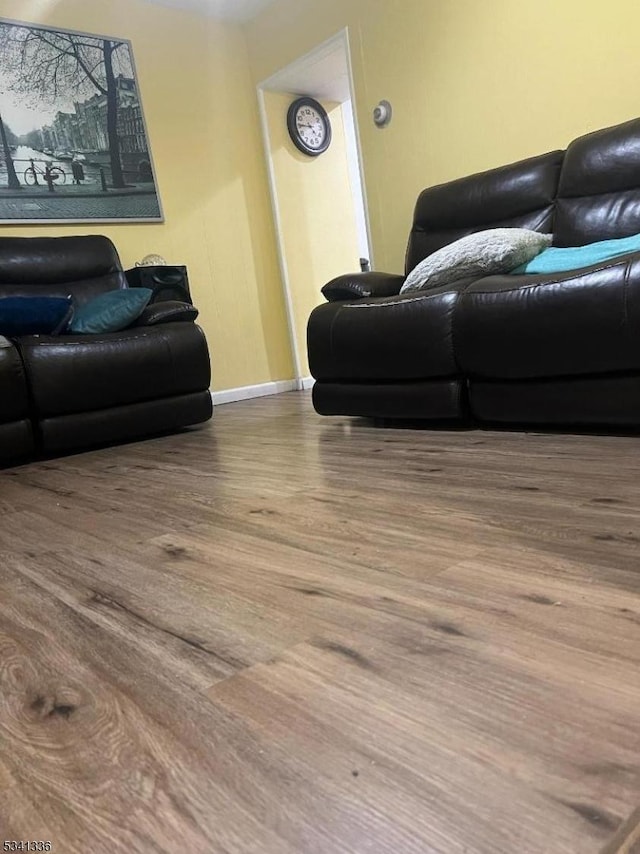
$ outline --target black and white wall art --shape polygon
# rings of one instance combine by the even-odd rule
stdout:
[[[131,48],[128,40],[49,28],[0,18],[0,223],[159,222],[163,217]]]

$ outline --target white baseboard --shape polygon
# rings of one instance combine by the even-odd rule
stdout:
[[[301,381],[291,380],[270,382],[256,385],[252,385],[212,392],[212,397],[214,406],[259,397],[266,396],[303,389],[307,389],[311,387],[315,381],[310,377],[305,377]]]

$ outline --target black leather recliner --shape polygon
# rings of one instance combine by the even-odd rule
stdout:
[[[313,310],[308,326],[309,363],[316,381],[312,399],[319,414],[495,423],[623,426],[640,425],[640,252],[580,270],[551,275],[507,275],[461,280],[450,286],[400,295],[405,276],[376,273],[344,275],[325,285],[323,293],[329,302]],[[572,246],[640,233],[640,119],[577,138],[565,152],[557,151],[428,189],[418,197],[406,256],[406,273],[431,252],[467,234],[493,227],[524,227],[552,233],[555,246]]]
[[[200,328],[193,322],[198,312],[185,304],[167,302],[150,305],[135,324],[123,331],[96,335],[26,336],[10,341],[0,335],[0,459],[5,463],[40,451],[51,453],[163,432],[205,421],[212,415],[208,345]],[[0,297],[24,295],[71,296],[79,306],[104,292],[128,286],[117,252],[110,240],[102,236],[56,238],[0,238]]]

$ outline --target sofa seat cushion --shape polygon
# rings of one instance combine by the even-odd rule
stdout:
[[[28,397],[27,382],[20,354],[14,346],[4,337],[0,335],[0,424],[6,424],[24,418],[28,412]]]
[[[40,417],[44,417],[95,410],[204,390],[208,389],[210,378],[208,353],[204,335],[195,324],[176,323],[150,327],[140,327],[102,335],[31,336],[17,339],[29,378],[34,405]]]
[[[554,275],[508,275],[488,277],[471,285],[462,296],[455,318],[456,352],[462,371],[472,378],[523,379],[603,374],[640,370],[640,300],[636,289],[629,287],[629,282],[640,278],[640,254],[634,253],[600,265]]]
[[[321,305],[312,312],[308,326],[308,348],[311,373],[317,380],[363,381],[414,380],[453,377],[459,374],[453,351],[452,322],[454,311],[461,295],[475,279],[466,279],[449,286],[421,292],[376,299],[365,299]]]

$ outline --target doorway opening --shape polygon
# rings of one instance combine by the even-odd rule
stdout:
[[[320,287],[336,275],[368,269],[372,266],[371,242],[359,136],[354,105],[354,90],[347,28],[260,83],[257,88],[281,273],[297,389],[308,388],[314,383],[309,374],[306,349],[306,322],[312,309],[322,302]],[[287,109],[294,100],[303,96],[313,98],[323,106],[331,121],[332,141],[326,152],[316,157],[307,156],[294,145],[287,128]]]

